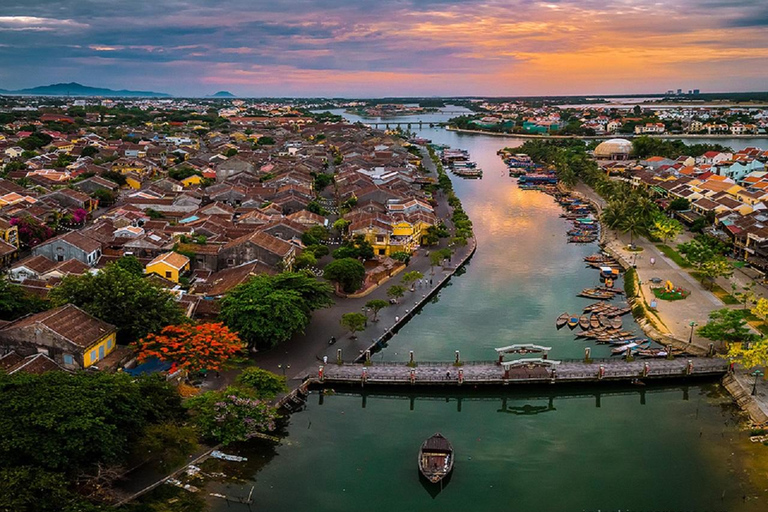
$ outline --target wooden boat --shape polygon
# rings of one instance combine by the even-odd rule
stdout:
[[[578,296],[593,299],[611,300],[615,295],[611,293],[601,292],[590,290],[586,290],[581,292]]]
[[[557,329],[561,328],[567,324],[570,317],[571,316],[567,313],[562,313],[556,320],[556,325]]]
[[[610,320],[610,326],[616,329],[620,329],[622,326],[622,321],[619,317],[615,317],[611,319]]]
[[[588,330],[590,326],[590,322],[588,317],[586,315],[582,315],[579,320],[579,323],[580,327],[584,330]]]
[[[604,327],[611,327],[610,320],[605,316],[601,314],[598,319],[599,319],[599,323]]]
[[[593,330],[600,327],[600,323],[597,314],[593,313],[590,318],[590,326]]]
[[[584,261],[589,262],[597,263],[606,262],[610,262],[614,261],[613,258],[607,255],[599,254],[595,255],[591,255],[584,258]]]
[[[424,441],[420,449],[418,459],[418,466],[421,473],[428,481],[434,484],[438,483],[452,472],[454,464],[454,453],[451,443],[443,436],[439,433],[436,434]]]
[[[574,329],[575,327],[579,325],[579,318],[574,316],[570,317],[567,323],[567,324],[570,329]]]
[[[595,290],[615,294],[621,295],[624,294],[623,290],[616,289],[614,288],[610,288],[602,286],[598,287],[596,287]]]
[[[670,354],[667,348],[648,348],[646,349],[639,349],[636,353],[640,356],[650,358],[657,358],[666,357]]]

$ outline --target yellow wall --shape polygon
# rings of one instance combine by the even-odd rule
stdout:
[[[185,188],[194,185],[199,184],[202,182],[202,178],[198,175],[193,175],[181,180],[181,182]]]
[[[84,352],[83,361],[83,368],[88,367],[99,361],[99,351],[100,347],[104,347],[104,355],[105,357],[115,349],[116,345],[115,333],[113,332],[104,337],[95,344],[90,347]]]
[[[141,182],[136,179],[131,177],[127,177],[126,180],[126,184],[130,187],[137,190],[141,189]]]
[[[147,265],[146,269],[147,273],[154,273],[173,282],[178,283],[179,281],[179,271],[164,262],[160,262],[152,265]],[[182,268],[182,272],[189,269],[189,263]],[[170,271],[170,276],[166,273]]]

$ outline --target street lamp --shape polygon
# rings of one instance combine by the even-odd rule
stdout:
[[[688,324],[691,328],[691,330],[688,343],[689,345],[692,343],[692,339],[694,331],[694,328],[698,325],[696,322],[692,321]]]
[[[286,370],[290,369],[290,365],[279,364],[278,367],[278,368],[282,370],[282,374],[285,378],[286,374]]]
[[[763,372],[759,370],[755,370],[751,375],[755,376],[755,379],[752,390],[751,395],[754,396],[757,394],[756,389],[757,384],[758,380],[763,374]]]

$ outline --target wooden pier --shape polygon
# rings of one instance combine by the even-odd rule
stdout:
[[[727,360],[711,357],[678,357],[674,359],[640,359],[632,361],[617,358],[605,359],[556,361],[544,359],[523,359],[506,362],[489,361],[463,362],[425,362],[413,363],[391,362],[327,364],[319,367],[315,375],[310,376],[314,382],[326,384],[368,385],[377,386],[479,386],[501,386],[517,384],[543,384],[634,381],[650,379],[659,380],[709,377],[714,378],[721,377],[728,372],[729,366]]]

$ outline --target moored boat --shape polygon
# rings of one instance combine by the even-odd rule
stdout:
[[[438,483],[451,473],[454,465],[454,454],[452,445],[442,434],[438,433],[425,440],[420,449],[418,460],[418,466],[421,473],[428,481],[434,484]]]
[[[600,322],[597,314],[593,313],[590,318],[590,326],[592,329],[596,329],[600,327]]]
[[[556,327],[559,329],[566,325],[567,324],[570,317],[571,316],[567,313],[562,313],[556,320]]]
[[[588,317],[586,315],[582,315],[579,319],[579,324],[582,329],[585,330],[589,329],[590,325],[590,321]]]
[[[574,316],[570,317],[567,323],[567,324],[570,329],[574,329],[575,327],[579,325],[579,318]]]

